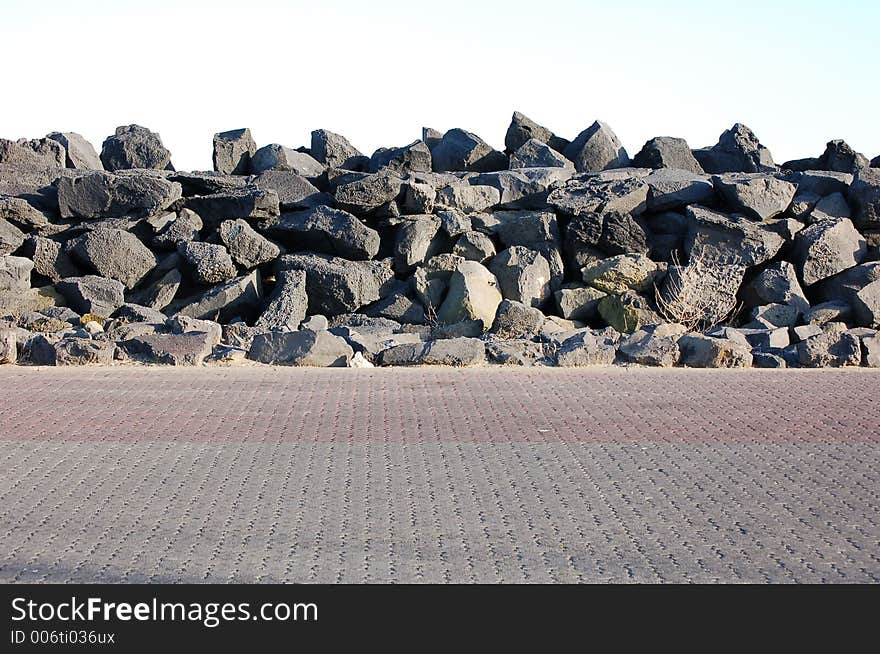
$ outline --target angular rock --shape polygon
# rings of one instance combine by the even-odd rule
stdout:
[[[201,242],[184,242],[179,245],[178,251],[182,256],[194,281],[203,284],[215,284],[230,280],[236,276],[237,270],[232,258],[227,250],[223,245],[219,245]]]
[[[529,338],[534,336],[539,332],[544,320],[544,314],[538,309],[513,300],[505,299],[499,304],[491,332],[503,339]]]
[[[180,286],[182,280],[180,272],[176,269],[171,269],[166,272],[158,279],[154,282],[145,286],[129,296],[128,301],[161,311],[171,304]]]
[[[858,171],[855,175],[852,183],[848,190],[848,198],[853,207],[853,221],[858,227],[876,229],[880,226],[880,168],[865,168]]]
[[[745,125],[737,123],[730,130],[726,130],[720,137],[718,144],[710,148],[706,148],[692,151],[695,157],[705,172],[711,174],[717,174],[735,172],[753,173],[770,171],[776,168],[769,150],[761,144],[753,132]]]
[[[124,322],[139,322],[159,324],[165,324],[167,317],[160,311],[147,306],[140,305],[132,303],[126,303],[114,312],[112,317]]]
[[[356,213],[367,213],[396,200],[401,196],[403,188],[403,180],[398,174],[388,170],[384,170],[339,186],[336,190],[335,196],[337,204],[340,208]]]
[[[797,348],[798,360],[801,366],[810,367],[830,367],[859,366],[861,362],[861,344],[857,338],[846,332],[827,332],[798,343]]]
[[[600,178],[591,178],[583,179],[575,178],[550,193],[546,202],[563,213],[572,216],[588,214],[598,214],[610,212],[628,213],[634,216],[643,213],[647,207],[649,187],[642,179],[632,178],[604,180]]]
[[[269,170],[249,178],[249,184],[265,191],[274,191],[278,196],[281,209],[288,211],[306,209],[312,209],[322,204],[333,205],[333,198],[329,194],[323,193],[305,177],[292,171],[284,170]]]
[[[680,325],[658,325],[654,327],[650,327],[637,330],[627,338],[621,341],[619,351],[629,361],[642,365],[665,367],[675,366],[679,361],[681,354],[677,340],[687,330]]]
[[[145,216],[167,209],[172,203],[181,198],[182,190],[180,185],[157,175],[136,173],[115,174],[103,172],[92,172],[75,176],[59,178],[57,185],[59,210],[62,217],[69,218],[75,217],[89,219],[123,216]]]
[[[83,170],[103,170],[103,165],[99,157],[92,144],[87,141],[84,137],[77,133],[70,132],[66,133],[54,132],[47,135],[47,138],[52,139],[60,143],[63,147],[65,151],[65,164],[67,168]]]
[[[489,270],[477,262],[466,261],[459,264],[450,277],[448,294],[437,312],[437,320],[442,324],[451,324],[466,320],[482,320],[484,332],[493,324],[498,307],[502,300],[502,296],[498,289],[497,279]]]
[[[568,145],[568,141],[556,136],[548,129],[539,125],[520,112],[515,111],[505,136],[505,149],[508,154],[514,153],[530,140],[545,144],[554,150],[561,153]]]
[[[867,250],[866,242],[848,219],[837,221],[823,221],[810,226],[799,232],[794,243],[794,258],[804,284],[809,286],[862,262]]]
[[[6,164],[16,170],[36,170],[60,168],[65,167],[65,153],[64,148],[58,141],[48,138],[33,140],[21,139],[14,141],[0,138],[0,165]]]
[[[246,175],[250,173],[250,161],[257,148],[249,129],[243,128],[214,134],[213,141],[213,166],[215,171],[228,175]]]
[[[5,364],[15,364],[17,361],[17,333],[16,329],[0,326],[0,365]]]
[[[548,261],[537,251],[520,246],[513,246],[503,251],[494,257],[489,265],[489,269],[496,278],[502,297],[536,308],[545,305],[551,294],[551,272]]]
[[[817,304],[803,314],[803,321],[808,324],[824,325],[825,323],[841,321],[847,321],[851,316],[852,312],[852,308],[848,302],[837,300]]]
[[[565,149],[563,155],[574,163],[577,172],[596,172],[616,168],[623,168],[630,165],[629,157],[616,135],[609,126],[597,120],[588,128],[579,134]]]
[[[339,168],[349,170],[364,170],[368,163],[368,158],[348,142],[347,138],[324,129],[320,129],[311,132],[311,156],[320,162],[332,168]]]
[[[854,312],[859,325],[862,326],[875,328],[880,327],[880,280],[878,280],[866,285],[855,294],[853,305]]]
[[[697,333],[688,333],[679,338],[678,343],[681,355],[681,362],[684,366],[699,368],[747,368],[752,366],[753,356],[750,348],[730,339],[714,338]]]
[[[214,227],[224,220],[245,219],[266,219],[280,214],[280,203],[278,194],[274,191],[253,187],[242,187],[244,188],[208,195],[191,197],[186,199],[186,207],[197,213],[207,226]]]
[[[15,226],[0,217],[0,257],[11,254],[20,248],[25,240],[25,234]]]
[[[344,259],[323,255],[301,253],[303,254],[284,255],[277,260],[277,270],[304,270],[306,274],[306,283],[310,314],[320,314],[332,316],[354,312],[364,306],[380,299],[380,288],[392,276],[390,269],[380,275],[379,270],[368,262],[354,262]]]
[[[441,304],[447,292],[449,279],[459,264],[465,261],[463,257],[452,254],[445,254],[432,257],[416,269],[411,279],[413,289],[416,295],[429,312],[436,310]]]
[[[324,171],[324,166],[308,154],[291,149],[278,144],[271,144],[258,149],[250,157],[250,173],[257,175],[272,170],[290,171],[296,174],[309,178],[319,177]]]
[[[863,361],[865,366],[875,368],[880,367],[880,334],[875,333],[873,335],[861,337],[861,341],[863,353]],[[0,359],[2,359],[2,354],[0,354]]]
[[[81,315],[90,313],[102,316],[110,316],[125,303],[124,292],[125,287],[123,283],[116,280],[92,275],[87,275],[80,277],[66,278],[56,284],[55,288],[67,301],[71,307]]]
[[[522,168],[514,170],[505,170],[478,174],[468,178],[470,184],[478,186],[490,186],[498,190],[500,194],[500,207],[511,209],[546,209],[546,200],[551,190],[571,177],[574,170],[568,167],[541,167],[539,168]]]
[[[557,366],[564,367],[604,366],[612,365],[616,359],[617,351],[616,347],[617,343],[615,338],[611,337],[604,331],[582,330],[561,342],[557,352]]]
[[[646,298],[632,291],[627,291],[619,295],[610,294],[600,300],[598,306],[599,315],[606,323],[620,333],[631,333],[638,329],[647,325],[653,325],[662,322],[661,316],[654,311]]]
[[[398,173],[430,173],[432,169],[432,159],[430,149],[423,141],[419,140],[406,146],[395,148],[379,148],[371,157],[369,163],[369,172],[374,173],[385,167]]]
[[[126,231],[115,229],[98,228],[81,235],[69,243],[69,252],[75,259],[101,276],[120,281],[128,289],[132,289],[148,275],[157,264],[157,258],[136,236]]]
[[[678,169],[660,169],[641,179],[650,188],[647,200],[647,210],[652,211],[663,211],[682,208],[692,204],[699,204],[711,202],[715,194],[715,189],[709,176],[701,175]]]
[[[850,208],[843,194],[839,192],[824,197],[817,201],[809,215],[809,221],[812,223],[828,220],[839,220],[845,218],[851,218],[851,213]]]
[[[367,316],[372,317],[388,319],[401,323],[418,325],[425,324],[427,320],[425,306],[408,291],[397,291],[362,309]]]
[[[162,250],[176,250],[179,245],[184,242],[199,240],[200,236],[199,232],[203,229],[204,225],[200,217],[194,211],[185,208],[176,213],[165,214],[152,220],[154,227],[159,227],[152,240],[153,247]]]
[[[642,149],[633,159],[633,165],[637,167],[657,169],[667,168],[683,170],[702,175],[704,171],[694,156],[688,144],[684,139],[672,137],[656,137],[646,142]]]
[[[403,199],[401,208],[403,213],[414,214],[429,214],[433,212],[436,198],[436,190],[431,184],[408,181],[403,185]]]
[[[500,204],[501,194],[498,189],[492,186],[484,185],[454,184],[439,190],[436,195],[436,204],[447,209],[461,211],[467,213],[480,212]]]
[[[177,311],[178,314],[200,319],[227,320],[231,317],[253,310],[260,302],[262,298],[262,286],[259,272],[255,270],[248,275],[242,276],[223,284],[212,287],[197,297],[191,298],[180,306]]]
[[[509,165],[511,169],[524,168],[539,168],[548,167],[573,168],[574,164],[547,144],[535,139],[530,139],[522,144],[511,156]]]
[[[776,303],[790,305],[796,308],[800,313],[809,310],[809,303],[798,281],[795,267],[787,261],[781,261],[773,263],[756,276],[743,290],[743,295],[746,302],[752,306]]]
[[[275,286],[268,298],[266,306],[255,324],[256,327],[265,331],[282,330],[296,330],[305,319],[308,305],[308,298],[306,292],[306,273],[301,270],[285,270],[278,273]]]
[[[0,194],[0,218],[7,220],[19,228],[26,230],[30,230],[47,226],[49,223],[49,219],[46,213],[29,204],[26,199],[15,197],[8,197]]]
[[[66,337],[54,344],[54,366],[69,366],[95,364],[107,365],[112,364],[116,345],[111,341],[92,340],[88,338]]]
[[[628,290],[644,292],[652,289],[662,271],[655,262],[651,261],[647,256],[639,254],[624,254],[597,261],[585,267],[581,270],[583,281],[591,286],[607,293],[622,293]]]
[[[545,344],[523,339],[507,339],[509,340],[494,341],[486,344],[486,352],[490,362],[505,365],[518,365],[522,366],[547,365],[551,363],[548,353],[548,348]]]
[[[252,229],[247,222],[241,219],[224,221],[220,224],[219,231],[220,238],[233,260],[245,269],[251,269],[271,261],[278,257],[280,253],[279,247]]]
[[[115,133],[104,141],[100,158],[104,168],[109,172],[128,169],[146,169],[173,170],[170,153],[163,145],[159,135],[137,125],[118,126]]]
[[[24,257],[14,257],[10,255],[0,256],[0,291],[7,291],[18,292],[25,291],[31,287],[31,272],[34,268],[34,262]]]
[[[460,337],[430,341],[421,357],[420,363],[424,365],[443,365],[459,367],[465,367],[482,365],[486,363],[485,345],[482,340],[475,338]]]
[[[759,174],[731,174],[712,177],[716,187],[727,202],[736,211],[742,211],[754,218],[761,220],[767,220],[781,214],[789,207],[797,189],[796,185],[773,176],[757,173]]]
[[[605,297],[606,293],[590,286],[577,286],[573,287],[564,287],[554,293],[556,305],[560,315],[565,319],[586,322],[593,320],[598,316],[598,306],[601,299]]]
[[[440,219],[434,216],[420,216],[409,217],[398,228],[395,244],[395,252],[394,269],[401,274],[407,274],[417,265],[439,253],[443,243],[443,239],[437,237],[440,226]]]
[[[481,232],[473,231],[467,231],[460,234],[453,248],[453,254],[460,256],[465,259],[484,263],[496,254],[496,250],[494,244],[490,238]]]
[[[342,338],[327,331],[313,331],[309,329],[302,329],[298,331],[280,332],[272,332],[256,335],[246,357],[251,360],[273,365],[312,366],[310,367],[347,367],[354,353],[350,345]]]
[[[690,206],[687,210],[689,224],[684,246],[690,260],[698,259],[707,264],[752,266],[759,265],[774,257],[782,247],[784,240],[780,235],[759,224],[748,221],[741,216],[730,216],[698,206]]]
[[[431,150],[433,170],[437,172],[457,171],[476,172],[487,172],[507,169],[507,158],[501,153],[495,150],[478,136],[464,130],[455,128],[445,133],[439,142]]]
[[[216,335],[208,332],[193,331],[182,333],[162,333],[146,334],[129,339],[120,343],[120,347],[125,350],[128,356],[141,361],[158,364],[181,366],[191,366],[201,364],[212,352]]]

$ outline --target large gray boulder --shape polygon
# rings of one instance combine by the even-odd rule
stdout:
[[[237,273],[237,269],[227,249],[222,245],[200,242],[184,242],[179,245],[178,250],[185,262],[193,280],[199,283],[208,285],[215,284],[229,280],[235,277]]]
[[[621,341],[619,350],[622,356],[631,362],[643,365],[665,367],[675,366],[679,361],[681,354],[677,340],[687,331],[683,326],[675,324],[661,324],[654,326],[650,326],[637,330],[628,337]]]
[[[783,237],[763,225],[752,222],[741,216],[724,214],[698,206],[691,206],[686,210],[689,221],[684,246],[690,260],[698,259],[707,264],[754,266],[766,262],[778,253],[784,242]]]
[[[34,263],[29,258],[8,255],[0,256],[0,291],[8,291],[15,292],[26,291],[30,286],[30,282],[31,272],[34,267]]]
[[[485,345],[481,339],[466,337],[453,338],[436,340],[425,343],[407,343],[393,346],[383,351],[380,358],[382,366],[431,365],[443,365],[461,367],[482,365],[486,362]]]
[[[598,304],[607,294],[603,291],[590,286],[584,286],[570,285],[556,291],[554,295],[559,315],[566,319],[587,322],[593,320],[598,316]]]
[[[255,270],[248,275],[239,277],[225,283],[211,287],[203,293],[180,304],[176,314],[201,319],[224,320],[253,311],[262,300],[262,285],[259,271]]]
[[[335,197],[337,205],[341,208],[354,213],[367,213],[396,200],[402,195],[403,187],[403,180],[398,173],[388,170],[384,170],[377,173],[371,174],[341,185],[336,190]]]
[[[431,150],[433,170],[437,172],[451,172],[455,171],[476,172],[488,172],[506,169],[508,164],[507,158],[501,153],[495,150],[478,136],[464,130],[456,128],[445,133],[440,141]]]
[[[573,168],[573,164],[561,154],[545,143],[535,139],[529,139],[510,155],[510,169],[525,168],[539,168],[548,167]]]
[[[616,168],[623,168],[630,165],[629,156],[614,132],[607,124],[597,121],[588,128],[579,134],[565,149],[563,153],[565,157],[573,162],[578,172],[596,172]]]
[[[655,137],[646,142],[642,149],[633,159],[633,165],[637,167],[657,169],[667,168],[683,170],[702,175],[704,171],[694,156],[688,144],[684,139],[672,137]]]
[[[220,225],[219,232],[221,240],[228,250],[233,260],[245,269],[251,269],[271,261],[278,257],[281,252],[279,247],[252,229],[248,223],[241,219],[223,221]]]
[[[460,183],[456,183],[445,187],[439,190],[436,195],[436,204],[440,207],[448,210],[459,211],[466,213],[481,212],[500,204],[501,200],[501,193],[495,186]]]
[[[538,334],[545,318],[540,310],[514,300],[504,299],[499,306],[491,329],[491,333],[502,339],[531,338]]]
[[[804,284],[808,286],[834,275],[861,262],[867,251],[866,241],[847,218],[837,221],[823,221],[810,226],[800,231],[795,238],[794,247],[794,257]]]
[[[216,334],[204,331],[189,331],[181,333],[161,333],[143,334],[121,342],[120,347],[131,358],[148,363],[179,366],[191,366],[201,364],[212,352],[216,339]]]
[[[138,172],[115,174],[104,172],[96,172],[59,178],[57,185],[59,210],[62,217],[69,218],[73,217],[90,219],[131,215],[147,215],[167,209],[172,203],[181,198],[182,190],[181,185],[154,174],[146,174]]]
[[[761,144],[753,132],[745,125],[738,123],[723,133],[714,147],[694,150],[693,154],[705,172],[712,174],[735,172],[750,173],[772,171],[776,168],[769,150]]]
[[[581,267],[602,256],[635,253],[648,253],[647,235],[643,227],[629,214],[622,214],[615,211],[603,214],[582,214],[573,218],[566,228],[564,243],[566,251],[575,265]]]
[[[343,210],[321,205],[313,209],[304,211],[283,213],[280,217],[262,223],[260,228],[290,247],[329,254],[352,259],[371,259],[377,255],[380,244],[380,238],[378,232],[366,226],[353,215]]]
[[[124,291],[125,287],[123,283],[116,280],[92,275],[64,279],[55,285],[56,290],[66,299],[70,307],[82,316],[88,313],[106,317],[111,315],[125,303]]]
[[[484,263],[496,254],[496,248],[491,238],[481,232],[473,231],[468,231],[459,235],[453,247],[453,254],[460,256],[467,260],[472,260]]]
[[[371,157],[369,163],[369,171],[374,174],[385,167],[398,173],[430,173],[432,169],[432,158],[430,150],[423,141],[419,140],[406,146],[395,148],[379,148]]]
[[[682,364],[689,367],[702,368],[747,368],[752,366],[753,358],[750,347],[731,339],[709,337],[698,333],[688,333],[679,338],[677,342],[680,351]]]
[[[30,170],[57,169],[65,167],[65,149],[58,141],[48,138],[31,140],[21,139],[16,141],[4,139],[0,139],[0,165],[5,165],[17,171]]]
[[[280,332],[272,332],[256,335],[247,354],[247,358],[264,364],[321,367],[347,367],[354,353],[350,345],[341,337],[326,331],[314,331],[307,328],[298,331]]]
[[[519,246],[513,246],[497,254],[491,261],[489,268],[496,278],[502,297],[533,307],[538,308],[546,304],[551,294],[551,270],[548,262],[538,251]]]
[[[49,214],[31,205],[26,199],[22,198],[5,196],[0,193],[0,217],[7,220],[21,229],[29,230],[45,227],[49,225]]]
[[[172,268],[164,273],[156,280],[144,286],[128,296],[130,302],[161,311],[170,305],[174,299],[181,284],[182,278],[178,269]]]
[[[655,171],[641,179],[650,188],[647,200],[647,210],[655,212],[679,209],[694,204],[710,203],[714,200],[715,189],[709,176],[678,169],[664,168]]]
[[[647,209],[649,186],[641,179],[634,177],[618,179],[603,179],[599,177],[574,178],[551,192],[547,199],[548,204],[565,214],[575,216],[591,213],[605,213],[614,211],[638,216]]]
[[[190,209],[183,208],[179,212],[156,215],[147,220],[153,227],[155,232],[151,241],[153,248],[166,251],[175,250],[181,243],[200,239],[200,231],[205,227],[200,216]]]
[[[880,229],[880,168],[863,168],[856,173],[848,192],[848,198],[854,209],[853,222],[860,228]]]
[[[25,234],[11,223],[0,217],[0,257],[11,254],[20,248],[25,240]]]
[[[458,265],[450,276],[448,292],[437,314],[437,321],[442,324],[451,324],[469,320],[477,320],[482,322],[484,332],[493,324],[498,307],[502,300],[502,296],[498,288],[498,281],[488,269],[475,261],[464,261]]]
[[[158,134],[138,125],[118,126],[115,133],[104,141],[100,158],[106,171],[115,171],[129,169],[145,169],[174,170],[172,165],[170,152],[165,148]]]
[[[69,242],[69,253],[82,264],[102,276],[122,282],[127,289],[132,289],[148,275],[157,264],[157,258],[137,237],[129,232],[117,229],[98,228],[85,233]]]
[[[557,349],[557,366],[564,367],[606,366],[614,364],[617,354],[617,344],[619,336],[611,330],[591,330],[583,329],[564,340]]]
[[[228,175],[246,175],[250,173],[250,165],[251,159],[257,148],[249,129],[243,128],[214,134],[213,141],[213,166],[215,171]]]
[[[413,270],[415,266],[438,254],[445,240],[439,235],[440,221],[439,217],[428,215],[408,216],[404,222],[397,228],[394,253],[395,254],[394,265],[395,271],[401,274],[407,274]]]
[[[26,245],[27,254],[34,262],[34,272],[55,283],[66,277],[77,277],[82,275],[82,271],[78,267],[64,250],[59,242],[47,238],[31,235]]]
[[[42,352],[37,356],[41,359],[40,364],[46,365],[65,366],[88,365],[92,364],[107,365],[112,364],[116,345],[112,342],[80,337],[65,337],[48,347],[42,342]],[[40,350],[40,344],[36,347]]]
[[[809,338],[797,344],[797,353],[799,365],[806,367],[829,367],[860,366],[862,357],[861,346],[858,338],[847,332],[829,331]]]
[[[783,213],[789,206],[797,190],[797,185],[771,175],[756,173],[738,173],[712,177],[715,186],[734,211],[741,211],[752,217],[762,220],[767,220]]]
[[[777,303],[794,306],[798,312],[806,312],[809,308],[809,303],[803,290],[798,280],[794,265],[786,261],[780,261],[772,264],[758,274],[748,285],[744,287],[742,295],[749,306],[753,306]]]
[[[274,191],[278,196],[281,209],[287,211],[306,209],[311,209],[323,204],[333,204],[333,199],[329,194],[323,193],[305,177],[289,170],[269,170],[248,178],[248,183],[257,188],[266,191]]]
[[[251,186],[200,196],[186,198],[186,207],[192,210],[199,215],[207,226],[214,227],[224,220],[245,219],[266,219],[280,214],[280,202],[278,194],[273,190],[268,190]]]
[[[66,133],[54,132],[47,135],[47,138],[52,139],[60,143],[65,148],[65,164],[67,168],[83,170],[103,170],[103,165],[99,157],[92,144],[87,141],[84,137],[77,133],[71,132]]]
[[[566,140],[556,136],[548,129],[536,123],[520,112],[514,111],[511,121],[505,136],[505,149],[508,154],[512,154],[521,148],[526,142],[533,140],[548,146],[560,154],[570,143]]]
[[[7,364],[14,364],[18,361],[17,348],[17,344],[18,340],[17,329],[4,326],[0,326],[0,365]]]
[[[875,328],[880,327],[880,281],[875,281],[866,285],[857,292],[854,299],[853,306],[854,312],[859,325]]]
[[[320,129],[311,132],[311,144],[310,153],[316,160],[329,167],[350,170],[362,170],[366,168],[369,160],[366,156],[350,144],[348,140],[344,137],[324,129]]]
[[[254,326],[265,331],[280,330],[296,330],[305,319],[308,306],[308,298],[306,292],[306,273],[301,270],[283,270],[278,273],[273,291],[269,296],[265,307]]]
[[[468,178],[469,184],[494,187],[500,192],[500,205],[507,209],[546,209],[546,199],[551,189],[572,177],[573,171],[572,167],[539,167],[535,168],[521,168],[514,170],[504,170],[477,174]]]
[[[355,312],[364,306],[380,299],[380,289],[393,276],[390,269],[380,262],[352,261],[332,256],[308,253],[282,255],[277,261],[276,266],[278,272],[285,270],[303,270],[306,274],[306,285],[309,302],[309,313],[331,316]]]
[[[324,171],[324,166],[308,154],[277,144],[270,144],[255,151],[250,159],[250,172],[255,175],[271,170],[277,170],[290,171],[308,178],[319,177]]]
[[[581,269],[582,280],[587,284],[606,293],[623,293],[628,290],[639,292],[645,292],[653,289],[654,285],[659,279],[663,272],[663,268],[643,254],[623,254],[593,262]]]

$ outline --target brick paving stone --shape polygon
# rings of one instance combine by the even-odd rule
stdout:
[[[13,367],[0,368],[0,582],[276,582],[878,582],[880,569],[880,370],[654,370],[635,368],[585,370],[429,369],[322,370],[247,366],[183,369],[114,366],[56,369]]]

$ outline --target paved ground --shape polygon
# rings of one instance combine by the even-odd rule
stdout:
[[[880,572],[880,371],[507,370],[312,370],[254,367],[187,370],[132,368],[31,369],[6,366],[0,370],[0,579],[8,581],[583,582],[878,582]]]

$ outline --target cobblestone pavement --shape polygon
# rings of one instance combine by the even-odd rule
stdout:
[[[38,369],[6,366],[0,370],[0,581],[64,582],[230,581],[343,582],[878,582],[880,574],[880,371],[722,371],[619,369],[572,370],[434,369],[317,370],[258,367],[180,369],[121,367]]]

